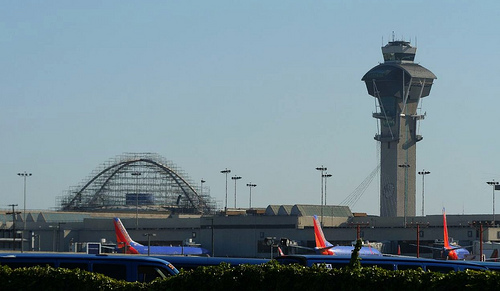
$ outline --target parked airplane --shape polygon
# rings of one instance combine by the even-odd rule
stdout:
[[[419,246],[425,248],[430,248],[436,250],[440,250],[442,254],[442,259],[453,260],[465,260],[469,257],[470,253],[468,250],[461,246],[456,244],[450,244],[448,233],[446,215],[444,207],[443,210],[443,247]]]
[[[203,248],[198,247],[186,246],[150,246],[148,252],[148,247],[138,243],[132,240],[127,231],[123,225],[120,219],[115,217],[114,220],[115,232],[117,240],[117,247],[120,253],[135,254],[143,254],[166,255],[190,255],[207,256],[209,255],[209,251]]]
[[[350,255],[354,249],[354,246],[334,246],[329,242],[326,239],[318,219],[317,215],[314,215],[313,221],[314,223],[314,229],[316,245],[314,249],[317,253],[324,255]],[[376,249],[369,246],[364,246],[359,250],[359,255],[363,256],[370,255],[375,255],[380,256],[382,255],[380,251]]]
[[[451,245],[449,239],[448,233],[446,215],[444,207],[443,210],[443,229],[444,237],[443,235],[444,244],[443,255],[444,255],[446,259],[455,260],[465,260],[466,256],[470,254],[468,250],[458,245]]]

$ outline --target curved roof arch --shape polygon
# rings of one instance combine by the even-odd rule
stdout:
[[[147,154],[124,154],[103,164],[97,168],[79,185],[69,190],[60,200],[60,209],[66,211],[118,210],[155,211],[168,211],[178,213],[197,213],[201,214],[210,213],[215,210],[215,204],[206,191],[201,191],[201,186],[195,185],[185,173],[173,163],[155,154],[145,153]]]

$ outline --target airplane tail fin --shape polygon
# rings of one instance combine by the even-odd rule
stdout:
[[[115,217],[114,222],[115,232],[117,240],[117,247],[120,248],[125,248],[125,253],[138,253],[136,249],[133,247],[139,245],[139,244],[132,240],[124,226],[119,218]]]
[[[278,252],[280,256],[285,256],[285,255],[280,247],[278,245]]]
[[[327,241],[322,230],[320,223],[319,223],[317,215],[314,215],[313,219],[314,227],[315,239],[316,243],[316,247],[321,253],[322,254],[328,254],[328,249],[333,245]]]
[[[444,242],[444,247],[447,249],[451,249],[451,247],[449,241],[448,231],[447,227],[446,214],[444,207],[443,209],[443,226],[444,238],[443,236]]]

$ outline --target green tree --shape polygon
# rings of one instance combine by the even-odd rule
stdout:
[[[359,238],[356,242],[356,244],[352,252],[350,262],[348,267],[351,269],[360,269],[361,267],[361,262],[360,264],[361,259],[359,256],[359,252],[362,246],[362,240],[360,239]]]

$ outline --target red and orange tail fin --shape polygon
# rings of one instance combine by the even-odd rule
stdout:
[[[117,242],[118,246],[125,244],[125,245],[130,246],[130,243],[133,242],[131,238],[122,223],[120,219],[115,217],[114,219],[115,235],[116,233]]]
[[[315,214],[313,220],[314,226],[314,230],[316,246],[318,248],[325,248],[326,246],[326,240],[323,232],[317,217]]]
[[[444,238],[443,236],[444,242],[444,247],[447,249],[451,249],[451,247],[449,241],[448,231],[447,227],[446,214],[444,207],[443,209],[443,226]]]
[[[278,252],[280,256],[285,256],[285,255],[280,247],[278,247]]]
[[[331,249],[332,245],[331,243],[327,241],[325,237],[319,221],[317,215],[314,215],[313,220],[314,226],[314,230],[316,246],[317,251],[324,255],[330,255],[334,254],[333,250]]]

